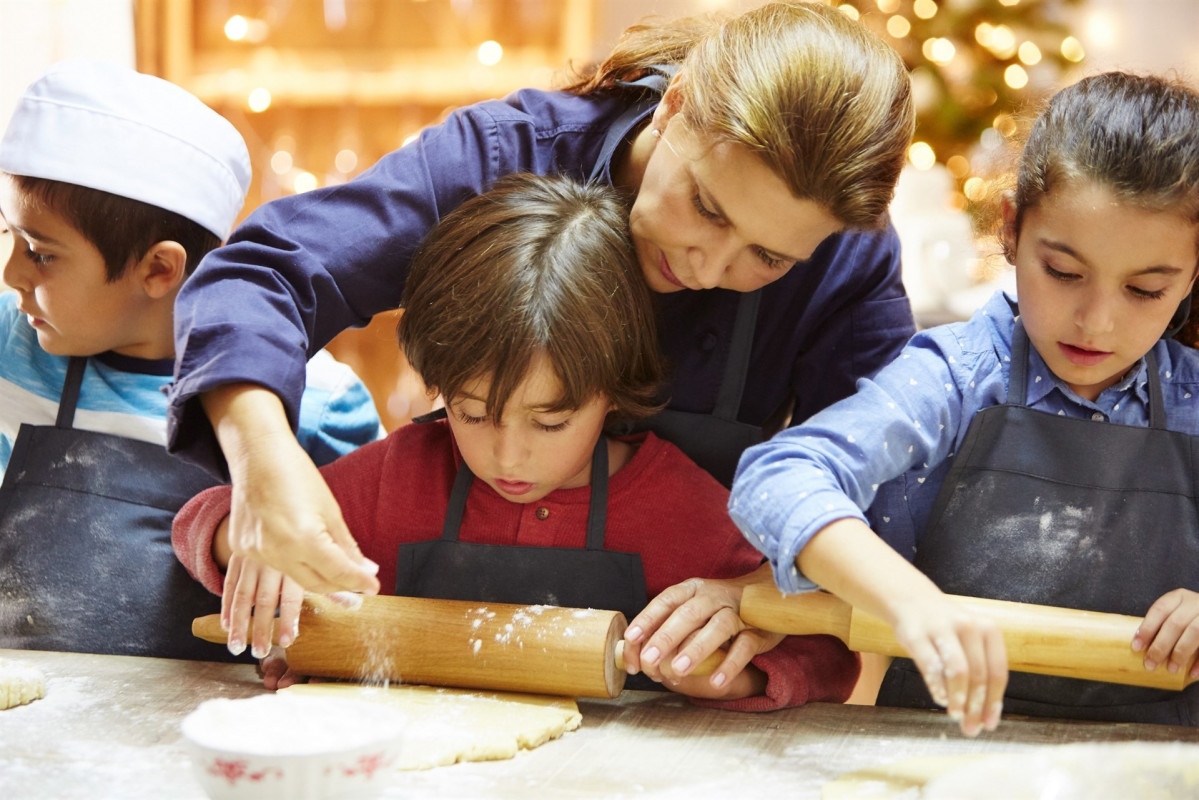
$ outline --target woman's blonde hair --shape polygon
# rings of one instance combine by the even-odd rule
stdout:
[[[899,55],[863,25],[822,2],[776,2],[727,18],[687,19],[665,24],[640,24],[627,29],[611,54],[595,69],[564,88],[580,95],[612,89],[619,82],[637,77],[655,65],[678,64],[685,79],[681,112],[690,125],[717,142],[732,142],[751,149],[784,181],[796,197],[817,202],[849,228],[868,228],[880,225],[892,197],[914,129],[915,117],[909,76]]]
[[[575,410],[598,396],[613,404],[612,421],[640,419],[658,411],[657,391],[664,375],[652,298],[629,239],[627,208],[613,187],[579,184],[564,176],[513,174],[500,179],[490,191],[464,202],[439,222],[414,254],[404,291],[398,337],[406,356],[426,385],[450,401],[475,379],[491,379],[486,414],[498,424],[509,398],[526,376],[536,356],[546,355],[563,389],[552,411]]]

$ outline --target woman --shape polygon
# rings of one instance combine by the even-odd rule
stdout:
[[[670,408],[654,428],[727,483],[742,448],[852,392],[855,379],[888,362],[914,330],[900,280],[897,237],[881,225],[915,124],[908,77],[898,56],[863,27],[821,3],[794,2],[767,5],[715,25],[695,21],[631,28],[597,72],[560,92],[528,90],[460,109],[350,183],[274,201],[257,210],[218,253],[205,260],[180,297],[177,309],[178,378],[171,391],[170,449],[218,469],[224,457],[234,487],[231,526],[235,552],[253,555],[314,591],[376,590],[375,565],[361,557],[326,486],[291,434],[307,355],[345,329],[399,303],[411,254],[439,217],[511,172],[558,173],[610,181],[633,197],[630,224],[643,275],[658,295],[663,348],[673,368],[664,398]]]

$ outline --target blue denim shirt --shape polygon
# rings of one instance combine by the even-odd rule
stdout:
[[[1015,318],[1007,296],[998,292],[967,322],[941,326],[916,334],[897,359],[872,378],[860,380],[855,394],[761,444],[747,450],[740,461],[729,504],[730,513],[749,541],[771,560],[777,585],[788,593],[818,588],[795,568],[795,558],[815,533],[836,520],[853,517],[867,522],[884,539],[910,560],[953,456],[962,443],[971,420],[979,410],[1006,402]],[[1051,373],[1035,349],[1030,347],[1027,404],[1036,410],[1139,427],[1148,425],[1148,399],[1144,358],[1093,403],[1078,396]],[[1155,345],[1170,430],[1199,434],[1199,352],[1170,339]]]

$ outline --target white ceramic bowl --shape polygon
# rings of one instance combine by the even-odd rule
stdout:
[[[209,797],[219,800],[328,800],[335,798],[372,798],[398,779],[399,754],[405,716],[395,708],[349,699],[278,694],[268,694],[246,699],[216,699],[205,701],[183,720],[182,732],[191,754],[194,772]]]

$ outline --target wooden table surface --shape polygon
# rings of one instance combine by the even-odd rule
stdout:
[[[1142,740],[1199,742],[1199,729],[1008,718],[996,732],[968,741],[942,714],[911,710],[820,704],[768,714],[733,713],[695,707],[668,693],[627,692],[615,701],[579,700],[583,721],[579,729],[511,760],[457,765],[420,772],[397,772],[387,798],[529,797],[664,798],[744,797],[818,799],[822,785],[842,773],[910,756],[1017,751],[1045,744]],[[125,800],[205,797],[192,772],[179,731],[180,720],[203,700],[215,697],[248,697],[264,691],[251,666],[49,652],[0,650],[0,656],[37,664],[47,675],[47,697],[29,705],[0,712],[0,798],[121,798]]]

